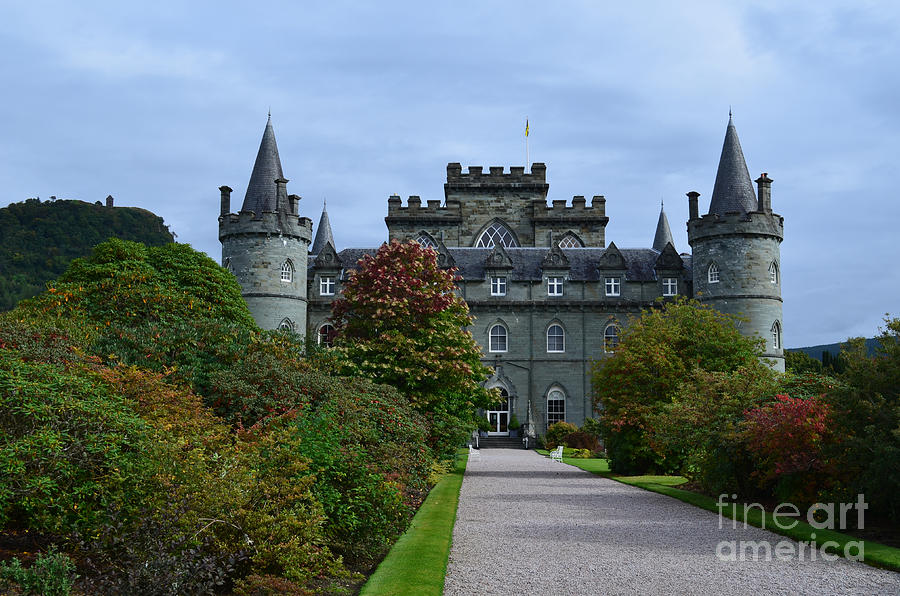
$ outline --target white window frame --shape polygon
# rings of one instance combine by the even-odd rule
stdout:
[[[546,337],[547,342],[546,349],[548,353],[565,353],[565,331],[560,323],[553,323],[547,328]],[[551,346],[551,337],[552,337],[555,344],[559,343],[560,345]],[[558,328],[558,333],[555,333],[551,336],[551,331]]]
[[[773,349],[777,351],[777,350],[781,349],[782,340],[781,342],[781,327],[777,319],[773,324],[771,330],[772,337],[773,341]]]
[[[335,276],[320,276],[320,296],[331,296],[335,295],[336,281]]]
[[[492,353],[504,353],[508,352],[509,342],[509,336],[507,328],[503,324],[497,323],[492,326],[489,331],[488,351]],[[502,346],[499,344],[502,340]],[[499,331],[495,334],[495,330]],[[495,345],[495,338],[497,342]]]
[[[663,296],[667,297],[674,296],[678,294],[678,282],[677,278],[671,277],[663,278]]]
[[[504,223],[500,221],[493,221],[480,235],[475,244],[475,247],[481,247],[492,248],[497,245],[505,247],[519,247],[518,243],[510,228]]]
[[[606,353],[613,353],[619,344],[619,339],[620,329],[618,325],[614,323],[610,323],[604,330],[603,339],[603,351]],[[614,345],[610,345],[612,339],[614,339]],[[609,332],[614,331],[614,334]]]
[[[507,292],[507,276],[491,276],[490,280],[491,286],[490,292],[491,296],[506,296]]]
[[[708,268],[708,283],[712,284],[715,283],[719,283],[720,279],[720,272],[718,267],[716,263],[711,263]]]
[[[564,277],[553,276],[547,278],[547,295],[556,297],[563,296],[564,290]]]
[[[560,421],[565,421],[566,409],[566,393],[557,387],[553,387],[547,394],[546,407],[546,412],[547,426]],[[551,412],[551,402],[561,403],[561,409],[558,405],[554,409],[555,411]]]
[[[317,345],[327,348],[333,347],[333,340],[328,340],[327,338],[328,334],[334,332],[334,326],[328,323],[324,323],[326,324],[321,325],[317,331]]]
[[[777,262],[773,261],[770,265],[768,270],[770,277],[770,282],[773,284],[777,284],[778,282],[779,275]]]
[[[286,318],[282,319],[278,326],[278,329],[291,332],[294,332],[295,326],[294,322],[290,319],[286,317]]]
[[[286,283],[292,283],[293,281],[294,268],[292,263],[289,258],[282,263],[280,271],[280,278],[281,282]]]
[[[621,296],[621,281],[619,277],[605,277],[605,296]]]

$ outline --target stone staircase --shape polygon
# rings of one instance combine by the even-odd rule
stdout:
[[[513,438],[500,436],[492,436],[494,437],[479,438],[479,448],[484,449],[523,449],[524,445],[521,437],[517,438]]]

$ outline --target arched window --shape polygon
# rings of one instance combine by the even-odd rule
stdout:
[[[292,322],[289,318],[285,318],[279,323],[278,328],[279,330],[293,332],[295,328],[293,321]]]
[[[223,268],[232,273],[234,272],[230,257],[228,257],[224,259],[223,264]]]
[[[708,283],[719,283],[719,269],[716,263],[711,263],[708,269]]]
[[[507,329],[501,324],[496,324],[491,327],[489,334],[489,352],[507,352],[508,346]]]
[[[773,349],[777,350],[781,349],[781,328],[779,323],[776,319],[771,328],[772,339],[773,343]]]
[[[562,237],[558,243],[559,248],[580,248],[584,246],[580,239],[574,234],[570,232],[566,234]]]
[[[552,324],[547,330],[547,352],[551,352],[558,353],[565,352],[565,334],[561,325],[557,324]]]
[[[422,247],[427,248],[429,247],[435,249],[437,248],[437,244],[431,236],[423,232],[416,238],[416,242],[418,242]]]
[[[778,284],[778,268],[777,264],[774,260],[770,265],[768,269],[770,280],[772,284]]]
[[[294,267],[290,259],[286,259],[281,266],[281,281],[287,283],[292,282],[294,270]]]
[[[606,327],[604,334],[604,352],[610,353],[615,351],[619,343],[619,330],[618,326],[614,324],[611,324]]]
[[[317,335],[317,341],[318,345],[328,348],[333,347],[335,332],[334,327],[330,324],[325,323],[319,329]]]
[[[505,247],[516,247],[518,245],[511,231],[501,222],[495,221],[482,232],[475,245],[477,247],[493,247],[497,245]]]
[[[548,428],[552,423],[560,422],[565,420],[565,395],[562,390],[555,388],[549,391],[547,398],[547,424]]]

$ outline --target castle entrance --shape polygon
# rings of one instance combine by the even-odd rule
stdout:
[[[492,404],[487,412],[488,419],[491,425],[491,429],[488,434],[491,436],[509,436],[509,431],[508,427],[510,410],[509,409],[509,393],[501,387],[500,391],[502,399],[499,403]]]

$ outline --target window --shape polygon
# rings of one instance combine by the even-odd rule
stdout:
[[[288,283],[292,282],[294,269],[292,262],[288,258],[281,266],[281,272],[280,274],[282,282]]]
[[[505,327],[499,323],[490,328],[489,337],[489,352],[507,352],[507,331]]]
[[[234,272],[230,257],[224,259],[223,266],[226,270],[232,273]]]
[[[429,247],[434,249],[438,248],[435,242],[428,234],[423,233],[416,238],[416,242],[418,242],[422,247],[427,248]]]
[[[613,324],[606,327],[604,334],[604,352],[610,353],[616,350],[619,343],[619,328]]]
[[[507,292],[507,278],[504,276],[500,276],[498,277],[491,277],[491,296],[505,296]]]
[[[583,245],[580,241],[575,235],[570,233],[565,235],[558,243],[559,248],[579,248],[583,246]]]
[[[325,296],[333,296],[335,293],[335,277],[331,276],[322,276],[320,279],[320,295]]]
[[[474,246],[479,247],[493,247],[497,245],[505,247],[514,247],[518,246],[517,242],[509,229],[505,225],[500,222],[493,222],[481,235]]]
[[[773,261],[770,265],[768,269],[770,277],[771,284],[778,284],[778,270],[777,263]]]
[[[560,353],[565,352],[565,334],[561,325],[557,324],[552,324],[547,331],[547,352]]]
[[[620,279],[616,277],[605,277],[605,292],[606,296],[620,296]]]
[[[317,335],[317,341],[318,345],[328,348],[333,347],[335,332],[334,327],[330,324],[324,324],[319,329]]]
[[[772,326],[771,331],[773,343],[773,349],[777,350],[781,349],[781,331],[779,322],[775,321]]]
[[[708,283],[719,283],[719,269],[716,263],[712,263],[709,267],[708,272]]]
[[[278,330],[293,332],[294,330],[294,324],[289,318],[285,318],[279,323]]]
[[[548,296],[563,296],[563,277],[547,277],[547,290]]]
[[[677,278],[663,278],[663,296],[674,296],[678,294],[677,289],[678,287]]]
[[[548,428],[552,423],[560,422],[565,420],[565,395],[560,389],[553,389],[548,393],[547,404],[547,422]]]

